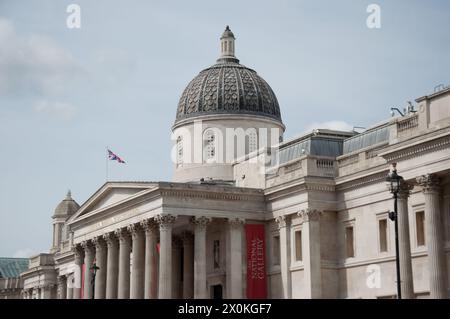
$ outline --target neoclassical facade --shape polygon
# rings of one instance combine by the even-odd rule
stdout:
[[[402,116],[387,120],[360,133],[318,129],[293,140],[283,140],[284,127],[277,99],[269,85],[253,70],[242,65],[235,56],[235,38],[228,26],[220,39],[221,54],[216,64],[200,72],[188,85],[180,99],[173,128],[174,154],[174,176],[172,182],[107,182],[79,207],[69,192],[53,214],[53,243],[50,252],[31,257],[29,269],[21,274],[23,282],[22,298],[103,299],[154,298],[396,298],[395,238],[394,223],[388,218],[394,202],[385,179],[394,163],[403,179],[398,197],[398,230],[402,298],[449,298],[450,236],[450,87],[417,99],[415,110],[411,108]]]

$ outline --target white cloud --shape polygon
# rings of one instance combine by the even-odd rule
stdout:
[[[20,249],[16,251],[13,255],[13,258],[28,258],[34,255],[35,253],[35,251],[31,249],[27,248],[23,248],[25,249]]]
[[[51,94],[59,94],[83,73],[82,69],[76,62],[70,52],[60,46],[49,37],[37,34],[21,35],[16,32],[12,23],[4,18],[0,18],[0,95],[25,96],[23,95],[40,96]]]
[[[46,100],[40,100],[36,102],[33,108],[35,112],[45,114],[58,119],[66,120],[70,120],[75,116],[76,112],[76,108],[68,103],[58,102],[54,102]]]
[[[307,126],[306,131],[311,131],[315,129],[325,129],[343,131],[353,131],[353,125],[351,125],[343,121],[328,121],[324,122],[319,122],[311,123],[311,124]]]

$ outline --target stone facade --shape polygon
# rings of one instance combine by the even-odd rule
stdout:
[[[200,180],[208,171],[207,166],[202,166],[190,176],[188,171],[178,175],[182,181],[166,182],[107,182],[74,213],[58,214],[58,232],[50,253],[31,258],[29,270],[21,275],[24,281],[23,298],[213,298],[219,285],[222,298],[242,298],[246,297],[247,255],[244,227],[247,223],[265,225],[267,290],[269,298],[394,298],[396,293],[395,244],[394,224],[389,218],[389,212],[393,210],[393,198],[386,185],[386,176],[394,162],[405,181],[398,198],[401,285],[404,298],[449,298],[450,203],[450,88],[417,99],[417,111],[389,120],[362,133],[316,130],[294,140],[282,142],[278,147],[260,148],[226,164],[226,172],[218,170],[216,180]],[[262,118],[249,125],[283,126]],[[225,126],[234,113],[213,119]],[[226,51],[226,59],[234,59],[234,41],[232,51]],[[92,271],[82,269],[92,267],[97,265],[94,282]],[[236,121],[245,121],[245,113]]]

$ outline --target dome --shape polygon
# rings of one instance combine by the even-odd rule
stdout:
[[[282,122],[279,105],[276,97],[273,91],[266,81],[259,76],[255,71],[240,64],[238,59],[234,55],[234,36],[228,25],[221,38],[221,54],[216,64],[201,71],[186,87],[179,101],[175,124],[183,119],[206,115],[219,114],[243,114],[261,116],[267,117]]]
[[[59,203],[55,210],[53,216],[51,217],[55,218],[64,217],[68,217],[70,216],[77,211],[80,207],[76,202],[72,199],[70,190],[68,192],[65,199]]]

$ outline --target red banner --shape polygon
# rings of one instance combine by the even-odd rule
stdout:
[[[245,224],[246,231],[247,249],[247,298],[252,299],[263,299],[267,298],[266,272],[265,261],[265,234],[264,225],[260,224]]]

